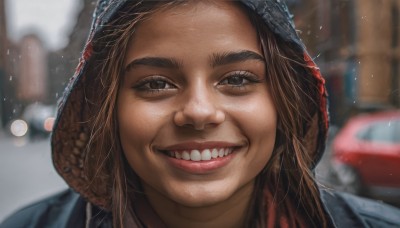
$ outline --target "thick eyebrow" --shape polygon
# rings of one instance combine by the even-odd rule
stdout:
[[[177,69],[181,67],[181,64],[177,61],[176,60],[171,58],[157,57],[145,57],[143,58],[135,59],[126,66],[125,71],[128,71],[135,67],[140,65],[156,67],[162,68],[166,68]]]
[[[211,66],[214,67],[233,63],[246,61],[249,60],[254,60],[265,61],[264,57],[259,54],[252,51],[244,50],[245,51],[233,52],[228,52],[213,54],[212,58],[211,59]]]

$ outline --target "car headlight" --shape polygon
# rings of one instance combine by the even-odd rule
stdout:
[[[48,117],[44,122],[43,127],[45,131],[50,132],[52,131],[55,119],[54,117]]]
[[[13,135],[17,137],[21,137],[25,135],[28,131],[28,125],[24,120],[18,119],[12,122],[10,126],[10,131],[12,134]]]

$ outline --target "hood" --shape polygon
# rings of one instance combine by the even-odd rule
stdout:
[[[86,123],[88,108],[85,108],[85,93],[83,86],[87,80],[88,63],[95,54],[92,44],[93,38],[101,35],[104,28],[113,18],[119,10],[123,8],[127,0],[99,0],[95,11],[93,15],[93,21],[90,33],[79,63],[74,74],[70,80],[58,105],[58,112],[51,139],[52,153],[53,162],[57,171],[74,190],[78,192],[92,203],[98,206],[105,208],[109,205],[110,194],[107,190],[94,193],[87,188],[90,184],[83,172],[84,161],[87,148],[86,145],[89,139],[88,134],[88,127]],[[271,31],[285,41],[290,43],[298,49],[303,52],[305,61],[315,77],[320,98],[319,108],[316,118],[315,124],[312,125],[310,130],[312,137],[316,138],[316,143],[308,143],[313,145],[308,149],[314,160],[311,170],[315,167],[322,155],[325,147],[325,142],[328,126],[328,119],[326,93],[324,82],[319,70],[307,52],[303,44],[297,34],[290,14],[283,0],[240,0],[244,5],[259,15],[267,25]],[[138,4],[144,1],[138,0]]]

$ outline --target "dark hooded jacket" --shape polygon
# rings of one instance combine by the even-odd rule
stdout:
[[[0,226],[2,228],[112,228],[112,217],[110,213],[98,207],[88,203],[84,198],[70,189],[26,207],[14,214],[3,222]],[[330,227],[347,228],[353,227],[384,228],[396,228],[400,227],[400,210],[396,208],[371,200],[344,193],[331,192],[323,190],[321,193],[321,198],[326,210],[330,217]]]
[[[54,165],[58,172],[72,188],[63,192],[22,209],[4,221],[0,226],[1,228],[18,227],[112,227],[112,217],[107,207],[109,199],[109,193],[105,191],[104,194],[94,193],[87,189],[88,184],[82,170],[84,153],[83,146],[87,141],[85,121],[85,109],[82,103],[85,97],[83,86],[87,78],[88,65],[94,53],[92,40],[101,35],[104,28],[124,6],[128,0],[99,0],[94,16],[90,34],[79,64],[75,73],[71,79],[59,104],[59,110],[52,136],[52,153]],[[303,54],[305,61],[312,72],[319,96],[319,109],[316,114],[317,124],[311,130],[316,141],[309,149],[313,159],[311,170],[315,167],[321,157],[325,147],[325,143],[328,127],[328,117],[324,81],[319,70],[306,51],[304,46],[298,36],[286,6],[282,0],[240,0],[248,9],[257,13],[272,32],[281,39],[291,44],[298,52]],[[384,204],[343,193],[321,190],[320,195],[325,211],[329,218],[329,226],[334,227],[400,227],[400,210]]]

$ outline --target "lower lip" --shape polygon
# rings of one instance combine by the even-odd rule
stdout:
[[[226,156],[205,161],[195,161],[179,159],[167,156],[168,155],[162,154],[167,158],[167,162],[172,165],[172,166],[177,168],[188,173],[197,174],[207,174],[214,171],[219,169],[227,165],[231,161],[235,154],[234,151],[233,152]]]

